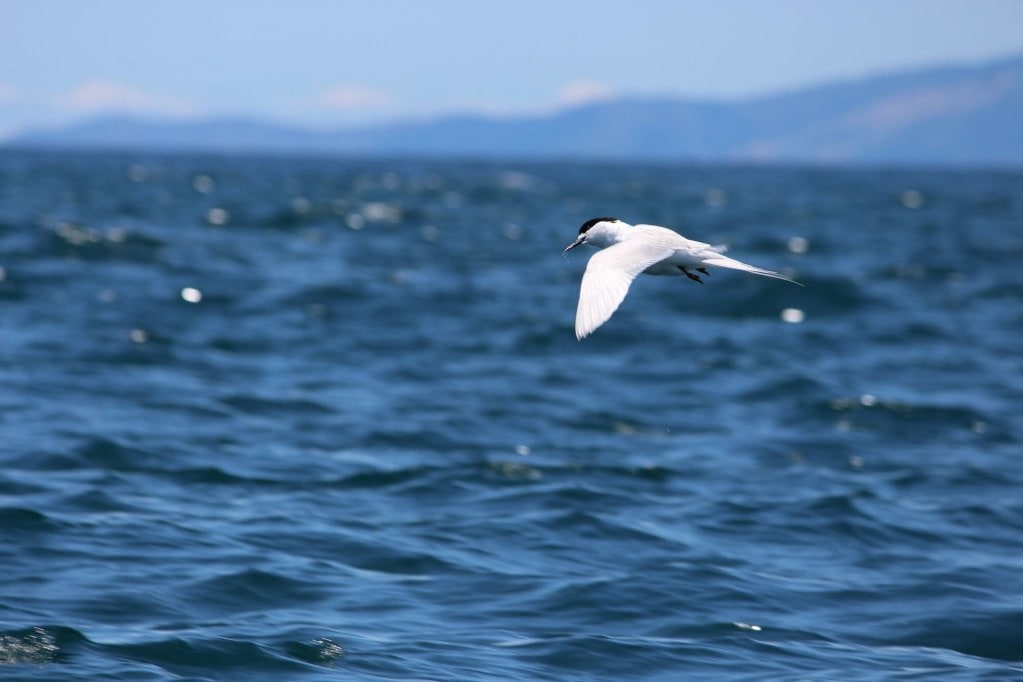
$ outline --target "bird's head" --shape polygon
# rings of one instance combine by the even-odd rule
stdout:
[[[611,217],[601,217],[588,220],[582,224],[576,239],[564,249],[564,253],[578,246],[585,244],[601,248],[618,241],[617,235],[619,227],[625,224],[618,219]]]

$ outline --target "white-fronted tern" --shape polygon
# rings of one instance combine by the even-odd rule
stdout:
[[[577,339],[582,340],[607,321],[622,303],[633,280],[641,273],[664,276],[685,276],[699,284],[703,281],[697,273],[708,275],[707,266],[730,268],[799,284],[776,272],[756,267],[723,255],[726,248],[688,239],[668,228],[652,225],[631,225],[613,217],[602,217],[588,220],[580,227],[577,239],[566,247],[565,253],[579,245],[590,245],[602,250],[590,258],[581,282],[575,325]]]

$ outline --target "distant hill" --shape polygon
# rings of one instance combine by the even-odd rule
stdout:
[[[834,83],[783,94],[732,102],[670,98],[627,98],[570,108],[547,116],[504,118],[468,115],[322,132],[250,120],[158,121],[129,118],[100,118],[61,129],[30,131],[6,141],[7,147],[82,149],[292,153],[296,154],[427,155],[431,156],[724,161],[741,162],[884,163],[1023,167],[1023,56],[976,65],[947,66]]]

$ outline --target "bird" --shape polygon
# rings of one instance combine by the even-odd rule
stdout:
[[[632,225],[613,217],[601,217],[588,220],[580,227],[577,238],[563,250],[564,254],[582,244],[602,249],[590,258],[582,278],[575,323],[575,335],[581,341],[610,319],[625,298],[633,280],[641,273],[662,276],[685,276],[695,282],[703,284],[702,276],[709,276],[708,266],[729,268],[802,285],[776,272],[756,267],[724,255],[726,247],[688,239],[670,228],[644,224]]]

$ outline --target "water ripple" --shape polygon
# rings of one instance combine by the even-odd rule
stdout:
[[[1023,440],[1018,260],[1023,209],[1019,173],[593,164],[35,154],[0,154],[0,547],[0,676],[15,679],[497,679],[520,680],[647,679],[1013,679],[1022,675],[1023,513],[1019,443]],[[691,237],[729,243],[739,258],[795,274],[805,288],[719,271],[701,287],[681,278],[638,278],[614,319],[581,344],[571,330],[583,258],[559,253],[585,218],[607,214],[678,226]],[[927,197],[926,205],[907,209],[908,191]]]

